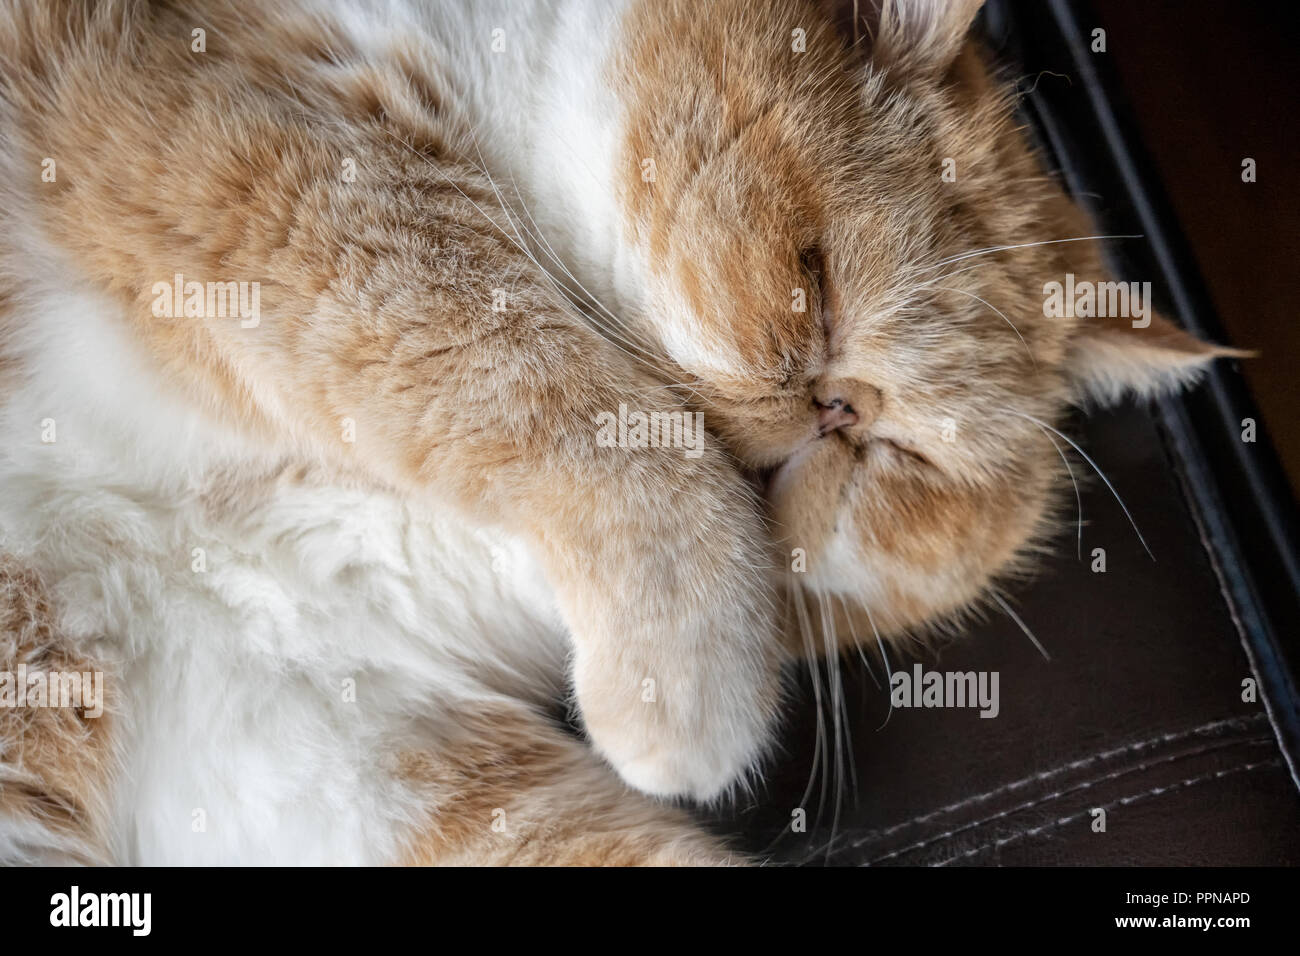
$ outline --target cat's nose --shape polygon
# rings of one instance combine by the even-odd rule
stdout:
[[[823,384],[814,391],[813,403],[818,417],[818,434],[824,436],[835,430],[849,429],[859,425],[869,425],[878,415],[881,402],[881,393],[874,387],[854,379],[838,379]]]
[[[823,436],[835,430],[852,426],[858,423],[858,416],[852,406],[839,397],[832,397],[827,399],[827,403],[823,404],[820,400],[814,399],[818,414],[818,434]]]

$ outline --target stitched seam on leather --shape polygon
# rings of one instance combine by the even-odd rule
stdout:
[[[988,816],[923,839],[872,859],[863,865],[873,865],[947,839],[958,834],[1004,819],[1014,814],[1026,811],[1060,798],[1143,770],[1239,745],[1255,745],[1273,743],[1273,737],[1267,736],[1244,740],[1234,739],[1207,744],[1194,750],[1172,754],[1138,765],[1122,767],[1107,774],[1088,779],[1064,788],[1008,808]],[[873,838],[867,837],[851,845],[848,849],[856,849]]]
[[[1236,631],[1239,645],[1256,680],[1263,680],[1255,648],[1242,618],[1236,594],[1227,579],[1224,563],[1216,545],[1225,543],[1213,537],[1201,509],[1201,504],[1193,490],[1183,458],[1176,453],[1173,431],[1162,413],[1156,420],[1156,429],[1182,495],[1185,509],[1191,517],[1204,553],[1214,575],[1221,597]],[[1283,674],[1284,683],[1291,692],[1284,701],[1276,701],[1268,694],[1261,694],[1260,698],[1294,782],[1300,788],[1300,769],[1288,747],[1286,737],[1274,711],[1274,707],[1288,707],[1293,714],[1300,713],[1300,698],[1289,675]]]
[[[989,791],[968,797],[926,813],[875,831],[850,845],[849,849],[856,849],[872,839],[881,839],[912,826],[928,822],[937,818],[986,801],[1003,794],[1117,757],[1138,752],[1157,745],[1178,742],[1192,737],[1218,733],[1230,729],[1247,729],[1265,719],[1263,714],[1217,720],[1194,728],[1169,732],[1162,735],[1093,754],[1070,762],[1002,785]],[[803,863],[825,853],[827,848],[823,846],[802,858],[799,862]]]
[[[1232,775],[1256,770],[1265,767],[1283,767],[1283,760],[1279,756],[1266,760],[1225,769],[1180,781],[1128,796],[1100,808],[1107,811],[1140,802],[1144,800],[1185,789]],[[1030,829],[1025,830],[969,850],[935,864],[937,866],[945,866],[955,861],[969,857],[989,849],[999,849],[1006,845],[1028,837],[1036,836],[1058,827],[1077,822],[1088,816],[1095,808],[1090,808]]]

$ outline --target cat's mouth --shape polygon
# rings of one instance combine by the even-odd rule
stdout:
[[[785,459],[769,465],[744,469],[744,474],[759,495],[767,504],[772,505],[805,460],[817,442],[812,442],[798,448]]]
[[[756,469],[744,469],[744,475],[759,496],[770,503],[770,486],[775,475],[785,463],[781,463]]]

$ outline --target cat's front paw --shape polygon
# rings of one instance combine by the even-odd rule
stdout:
[[[761,700],[772,688],[760,685],[753,688],[757,695],[746,702],[738,701],[730,709],[702,703],[694,708],[680,708],[670,719],[662,721],[634,713],[589,715],[585,722],[593,743],[629,786],[648,794],[661,797],[685,797],[704,802],[724,796],[758,766],[769,741],[772,714],[765,711]]]
[[[762,524],[740,481],[717,469],[696,482],[696,487],[640,504],[657,510],[638,519],[643,533],[618,541],[600,558],[603,565],[570,591],[569,611],[575,634],[574,682],[583,721],[594,746],[630,785],[649,794],[710,800],[725,793],[759,763],[771,738],[780,695],[780,671],[784,659],[771,587],[771,561]]]
[[[770,740],[779,694],[778,664],[754,643],[747,649],[706,650],[706,644],[734,644],[753,637],[719,628],[698,635],[695,652],[666,653],[660,661],[640,654],[587,658],[580,654],[576,662],[575,684],[585,727],[595,748],[607,759],[628,784],[651,795],[709,800],[722,795],[758,765]],[[675,643],[680,633],[663,642]]]

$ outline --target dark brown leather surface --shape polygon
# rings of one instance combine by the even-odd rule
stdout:
[[[818,733],[811,678],[803,674],[797,712],[792,716],[763,791],[714,817],[737,845],[772,862],[797,864],[962,865],[1144,864],[1273,865],[1300,863],[1300,798],[1261,702],[1242,701],[1242,680],[1252,676],[1237,630],[1179,485],[1176,465],[1166,453],[1153,411],[1131,406],[1069,427],[1123,496],[1156,558],[1149,559],[1113,497],[1094,475],[1083,488],[1083,561],[1077,559],[1074,525],[1062,529],[1036,580],[1013,590],[1012,606],[1052,656],[1046,661],[1014,622],[1001,612],[923,662],[928,669],[999,671],[1000,714],[984,720],[972,709],[896,709],[889,715],[888,694],[874,684],[861,663],[846,657],[842,666],[850,746],[838,781],[834,761],[813,769]],[[807,812],[807,833],[791,832],[792,810]],[[1091,571],[1091,551],[1105,548],[1107,572]],[[1093,832],[1093,808],[1106,809],[1106,832]],[[832,748],[830,711],[823,705],[828,749]],[[911,661],[891,651],[893,667],[911,667]],[[1075,459],[1076,476],[1088,469]]]

